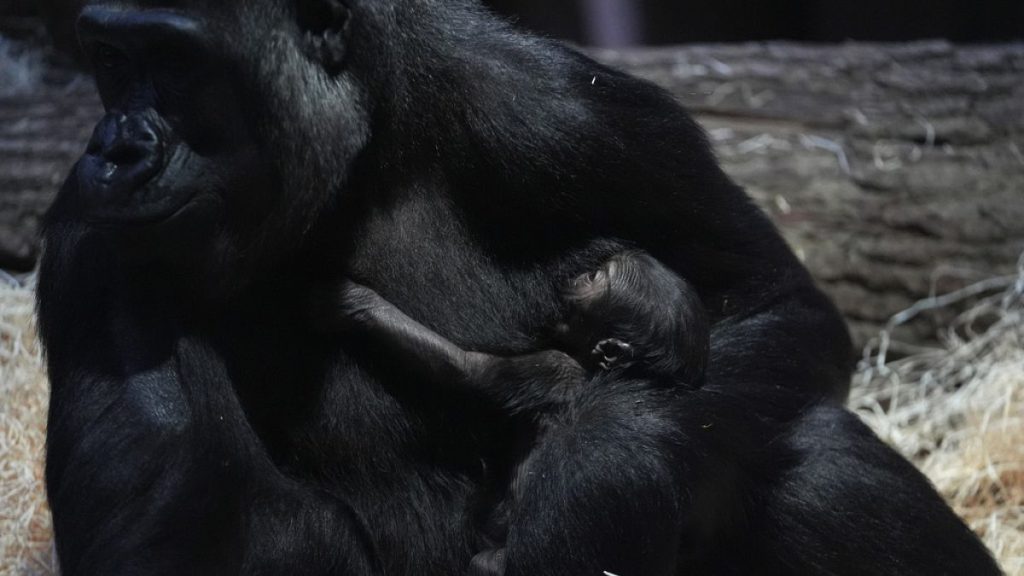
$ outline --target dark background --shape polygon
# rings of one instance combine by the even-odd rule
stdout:
[[[963,43],[995,42],[1024,39],[1024,0],[483,0],[492,8],[517,20],[521,25],[547,35],[570,40],[585,45],[616,47],[631,45],[706,42],[733,42],[776,39],[817,42],[866,41],[902,41],[940,38]],[[0,17],[9,20],[1,27],[12,33],[11,16],[51,16],[50,24],[65,41],[70,28],[67,24],[78,0],[0,0]]]
[[[543,33],[589,45],[610,46],[699,42],[730,42],[754,40],[782,39],[822,42],[837,42],[850,39],[868,41],[901,41],[919,39],[943,38],[958,42],[988,42],[1024,39],[1024,0],[484,0],[499,12],[517,17],[521,24]]]

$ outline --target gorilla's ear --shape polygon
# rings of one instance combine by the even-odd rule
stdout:
[[[304,47],[308,57],[320,63],[329,74],[336,74],[341,70],[345,55],[347,39],[346,34],[351,12],[344,0],[296,0],[298,23],[304,34],[303,39]]]

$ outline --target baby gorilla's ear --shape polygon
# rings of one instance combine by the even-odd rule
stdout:
[[[606,371],[630,362],[633,358],[634,354],[634,348],[628,343],[618,339],[611,338],[599,341],[594,348],[591,353],[595,357],[600,368]]]

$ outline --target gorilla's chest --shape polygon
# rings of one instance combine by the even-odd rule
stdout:
[[[371,209],[358,225],[349,265],[352,276],[373,288],[412,317],[466,348],[499,352],[519,351],[530,348],[539,330],[553,321],[558,313],[558,285],[564,258],[542,260],[525,253],[513,260],[490,249],[479,238],[480,231],[468,227],[454,205],[437,199],[413,198],[388,207]],[[499,242],[518,243],[518,238],[490,238]]]
[[[287,430],[281,455],[311,470],[344,470],[344,480],[337,487],[365,517],[420,517],[408,527],[375,524],[371,529],[378,547],[397,559],[408,557],[410,567],[423,562],[428,555],[462,558],[467,552],[460,548],[442,550],[437,543],[460,543],[467,532],[463,524],[474,521],[469,506],[480,486],[499,481],[490,476],[507,465],[508,439],[498,417],[478,401],[441,391],[434,384],[402,369],[402,358],[379,359],[380,351],[370,350],[340,338],[328,369],[321,376],[318,399]],[[407,200],[389,204],[378,203],[355,219],[345,265],[354,279],[369,286],[412,317],[467,349],[509,354],[544,348],[543,334],[561,315],[560,294],[568,279],[622,248],[614,242],[592,240],[552,245],[471,224],[456,205],[429,195],[414,195]],[[415,527],[428,524],[450,532],[434,543],[422,542],[423,532]]]

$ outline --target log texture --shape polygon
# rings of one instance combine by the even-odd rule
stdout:
[[[769,212],[791,244],[845,314],[860,344],[876,334],[889,317],[933,291],[947,292],[992,275],[1011,272],[1024,247],[1024,44],[960,48],[941,42],[911,44],[819,46],[784,44],[759,44],[599,53],[598,58],[669,88],[701,120],[715,145],[725,168]],[[910,343],[929,342],[948,321],[948,311],[941,317],[926,315],[897,331],[897,338]]]
[[[1011,271],[1024,246],[1024,44],[966,47],[933,42],[911,44],[818,46],[770,43],[592,52],[598,59],[664,86],[695,114],[706,128],[725,168],[767,212],[848,318],[859,344],[876,334],[889,317],[934,290],[949,291],[980,278]],[[31,90],[0,90],[0,268],[28,270],[37,256],[38,221],[101,113],[90,81],[49,57]],[[944,319],[923,317],[901,329],[897,338],[910,343],[929,342]]]

